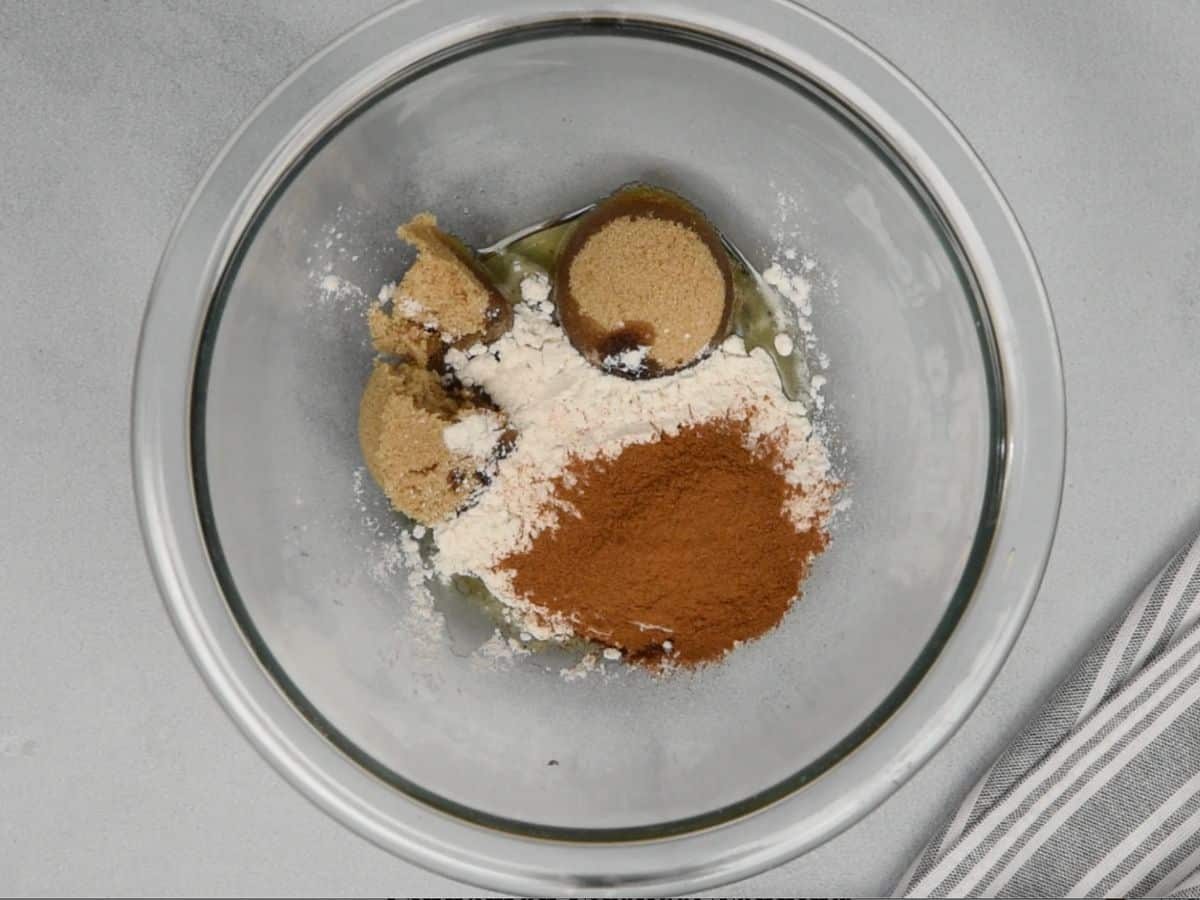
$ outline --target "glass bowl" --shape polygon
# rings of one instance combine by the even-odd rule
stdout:
[[[178,631],[216,695],[265,756],[320,806],[383,847],[450,876],[515,893],[686,892],[748,875],[812,847],[868,811],[909,776],[968,714],[1001,664],[1032,602],[1052,540],[1063,475],[1064,400],[1054,327],[1032,257],[1006,204],[969,148],[932,104],[874,52],[814,14],[779,0],[751,4],[540,0],[428,2],[403,3],[338,40],[274,92],[226,147],[194,195],[166,252],[147,311],[136,376],[133,433],[136,487],[149,555]],[[812,321],[830,361],[827,410],[852,506],[782,627],[703,671],[657,680],[635,670],[567,682],[538,655],[479,665],[490,628],[470,604],[448,593],[439,599],[446,635],[416,609],[392,544],[399,521],[363,473],[356,438],[357,400],[372,358],[361,313],[372,294],[407,262],[393,227],[426,207],[475,246],[592,200],[633,179],[658,183],[691,198],[760,267],[786,239],[820,261]]]

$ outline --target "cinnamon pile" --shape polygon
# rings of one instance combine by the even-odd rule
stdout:
[[[567,508],[555,527],[541,532],[527,551],[506,557],[499,567],[511,574],[514,591],[550,614],[560,614],[573,622],[579,635],[621,650],[631,660],[657,665],[665,659],[688,666],[720,658],[738,642],[756,638],[777,625],[794,600],[813,556],[823,550],[828,538],[819,525],[799,531],[785,509],[797,490],[781,474],[779,450],[769,439],[752,439],[745,421],[720,418],[688,427],[654,442],[630,445],[614,458],[573,462],[556,483],[555,499]]]

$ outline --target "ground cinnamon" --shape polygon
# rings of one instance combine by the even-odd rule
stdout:
[[[653,442],[631,445],[611,460],[575,461],[556,485],[556,497],[575,511],[561,515],[557,526],[539,533],[529,550],[505,558],[499,567],[511,573],[514,591],[540,607],[572,619],[579,634],[623,651],[631,660],[658,663],[665,657],[687,666],[719,658],[737,642],[756,638],[776,625],[794,600],[813,556],[825,548],[827,537],[819,525],[799,532],[784,509],[794,490],[779,471],[779,453],[770,440],[750,440],[745,422],[723,419],[692,426]]]

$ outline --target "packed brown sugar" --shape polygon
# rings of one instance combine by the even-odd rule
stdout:
[[[586,323],[582,330],[584,347],[602,357],[640,343],[648,347],[649,359],[665,370],[675,369],[696,359],[712,341],[725,318],[726,280],[710,249],[697,234],[683,224],[660,218],[624,216],[607,224],[582,246],[569,267],[570,290],[579,315]]]

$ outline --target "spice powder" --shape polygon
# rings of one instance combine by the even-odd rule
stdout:
[[[536,607],[571,620],[580,635],[621,649],[630,660],[657,665],[667,659],[688,666],[718,659],[739,642],[758,637],[778,624],[794,600],[812,557],[823,550],[828,537],[817,524],[800,531],[785,510],[800,488],[785,479],[778,446],[771,437],[753,437],[746,420],[719,418],[689,426],[652,442],[629,445],[615,457],[573,461],[555,484],[555,503],[566,509],[555,526],[539,533],[528,550],[505,557],[497,567],[511,573],[513,590]]]

